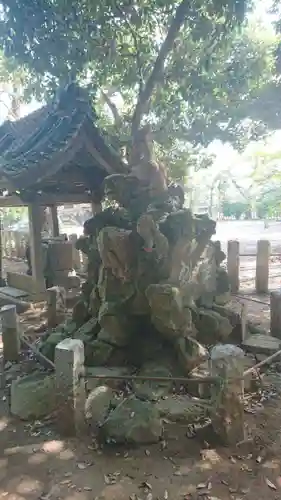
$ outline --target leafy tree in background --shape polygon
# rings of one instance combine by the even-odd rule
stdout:
[[[238,220],[240,219],[243,214],[245,214],[247,218],[248,217],[250,212],[251,212],[251,208],[249,204],[242,202],[232,202],[224,201],[222,205],[222,209],[223,215],[227,217],[231,217],[233,216]]]
[[[156,0],[148,2],[144,0],[113,0],[96,3],[89,0],[78,0],[75,4],[59,0],[4,0],[0,28],[0,38],[6,54],[13,63],[18,62],[27,74],[25,89],[31,93],[42,99],[72,78],[89,85],[92,91],[101,124],[118,150],[126,150],[134,138],[139,127],[145,123],[151,123],[158,157],[167,163],[174,178],[181,179],[186,175],[187,166],[191,164],[198,168],[211,164],[212,158],[199,146],[208,144],[215,138],[231,141],[243,148],[245,143],[265,130],[259,120],[249,123],[245,122],[245,107],[273,80],[276,48],[276,40],[254,24],[242,25],[247,5],[246,0]]]
[[[254,56],[256,67],[251,67],[252,55],[245,66],[245,55],[249,39],[243,32],[234,34],[233,28],[244,19],[246,0],[192,0],[172,1],[162,0],[146,1],[122,0],[118,3],[113,0],[97,3],[87,0],[79,1],[74,4],[60,0],[33,0],[25,1],[4,0],[3,4],[3,17],[0,24],[0,36],[6,55],[14,57],[33,72],[33,91],[51,91],[71,76],[91,83],[96,97],[108,105],[113,117],[113,128],[119,131],[121,126],[121,139],[134,136],[142,123],[148,122],[152,124],[156,141],[163,145],[177,137],[177,140],[202,142],[204,130],[212,118],[216,116],[218,110],[228,105],[228,96],[233,103],[239,94],[246,95],[249,91],[249,80],[254,75],[254,88],[266,75],[268,62],[260,52]],[[122,97],[125,109],[121,117],[112,97],[116,94]]]

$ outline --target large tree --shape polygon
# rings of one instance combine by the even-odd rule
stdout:
[[[137,0],[106,0],[96,3],[89,0],[78,0],[75,4],[59,0],[3,0],[3,16],[0,22],[0,36],[6,55],[14,58],[29,69],[33,76],[33,90],[51,91],[70,77],[90,83],[98,103],[106,104],[112,118],[107,113],[103,117],[112,133],[117,133],[121,144],[135,138],[141,125],[149,121],[160,150],[168,146],[175,150],[175,140],[179,151],[184,149],[185,142],[209,142],[221,132],[220,123],[228,117],[229,107],[234,110],[241,98],[245,100],[271,76],[271,65],[272,45],[255,40],[249,29],[235,30],[244,19],[246,0]],[[122,103],[122,115],[114,98],[117,94]]]

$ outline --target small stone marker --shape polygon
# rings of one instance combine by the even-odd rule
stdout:
[[[276,352],[281,349],[281,339],[267,335],[259,334],[254,334],[244,340],[242,344],[246,351],[256,354],[261,354],[270,355]]]
[[[272,335],[280,339],[281,339],[281,292],[279,291],[275,291],[270,294],[270,327],[271,335]]]
[[[2,326],[2,332],[3,354],[4,363],[9,362],[18,361],[20,353],[20,338],[18,320],[16,309],[16,305],[4,305],[0,310],[0,315]]]
[[[212,375],[219,378],[219,382],[213,385],[211,390],[213,407],[211,411],[211,418],[213,429],[226,445],[234,445],[244,440],[244,407],[243,402],[244,388],[243,373],[245,364],[244,359],[244,353],[242,349],[236,346],[228,344],[219,344],[212,349],[211,354],[210,366]]]
[[[56,346],[55,353],[55,370],[56,384],[57,406],[57,419],[58,427],[61,433],[67,436],[72,436],[84,432],[85,428],[85,423],[84,410],[86,398],[85,390],[84,367],[84,346],[82,340],[67,338],[62,341]]]
[[[48,329],[52,329],[65,321],[66,307],[66,291],[63,287],[57,286],[53,286],[47,290],[47,319]]]

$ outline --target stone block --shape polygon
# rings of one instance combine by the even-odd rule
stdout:
[[[54,241],[49,243],[48,248],[48,262],[50,267],[53,271],[57,271],[70,270],[73,268],[73,247],[72,242],[64,242]]]
[[[85,390],[84,369],[84,350],[83,341],[76,339],[66,338],[57,345],[55,351],[55,373],[56,389],[57,411],[57,420],[59,431],[66,435],[74,435],[85,431],[85,423],[84,412],[86,396]]]
[[[12,381],[11,388],[11,413],[23,420],[42,418],[52,413],[56,408],[55,385],[55,377],[52,375],[48,375],[38,372]]]
[[[169,395],[168,397],[162,400],[158,401],[155,405],[161,416],[167,419],[172,422],[183,422],[189,424],[196,422],[198,418],[202,418],[207,417],[209,410],[208,404],[204,405],[193,400],[188,396],[182,395]]]
[[[261,354],[270,355],[276,352],[281,349],[281,339],[276,338],[269,335],[258,334],[254,334],[244,340],[242,344],[246,351],[251,352],[255,354]]]

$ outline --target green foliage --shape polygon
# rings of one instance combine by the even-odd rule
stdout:
[[[240,219],[243,214],[244,214],[248,217],[251,210],[250,204],[245,203],[241,202],[232,202],[224,201],[222,205],[222,211],[224,216],[229,217],[233,216],[238,220]]]
[[[12,224],[13,224],[24,219],[27,220],[28,215],[26,207],[10,207],[8,208],[3,208],[0,210],[1,216],[1,218],[3,222],[3,226],[7,228],[8,227]]]
[[[184,178],[190,163],[195,169],[207,165],[212,161],[197,144],[206,144],[217,137],[234,140],[248,137],[241,123],[240,101],[246,102],[272,79],[276,41],[254,25],[242,25],[246,7],[251,3],[244,0],[153,0],[130,0],[95,2],[85,0],[70,4],[64,0],[3,0],[3,14],[0,23],[0,39],[7,55],[22,65],[25,73],[28,67],[28,77],[25,81],[25,89],[41,99],[74,76],[81,84],[90,86],[94,96],[100,124],[107,132],[116,148],[124,152],[132,136],[134,120],[137,126],[150,122],[157,145],[157,156],[168,164],[173,178]]]
[[[264,190],[261,195],[257,201],[257,213],[258,217],[262,218],[276,216],[280,216],[281,210],[281,188],[278,187],[274,189]]]
[[[226,28],[243,19],[246,0],[219,0],[205,1],[197,0],[180,2],[176,1],[158,0],[151,1],[143,0],[134,1],[122,0],[118,2],[107,0],[103,2],[80,1],[71,4],[64,0],[34,0],[22,1],[4,0],[2,3],[3,15],[1,23],[2,41],[7,54],[15,56],[22,62],[42,75],[49,75],[50,80],[67,79],[70,72],[80,74],[91,65],[100,84],[110,79],[112,84],[122,73],[124,84],[145,80],[159,50],[159,45],[163,40],[171,23],[171,18],[179,7],[184,6],[185,28],[192,40],[208,39],[212,35],[211,42],[222,36]]]

